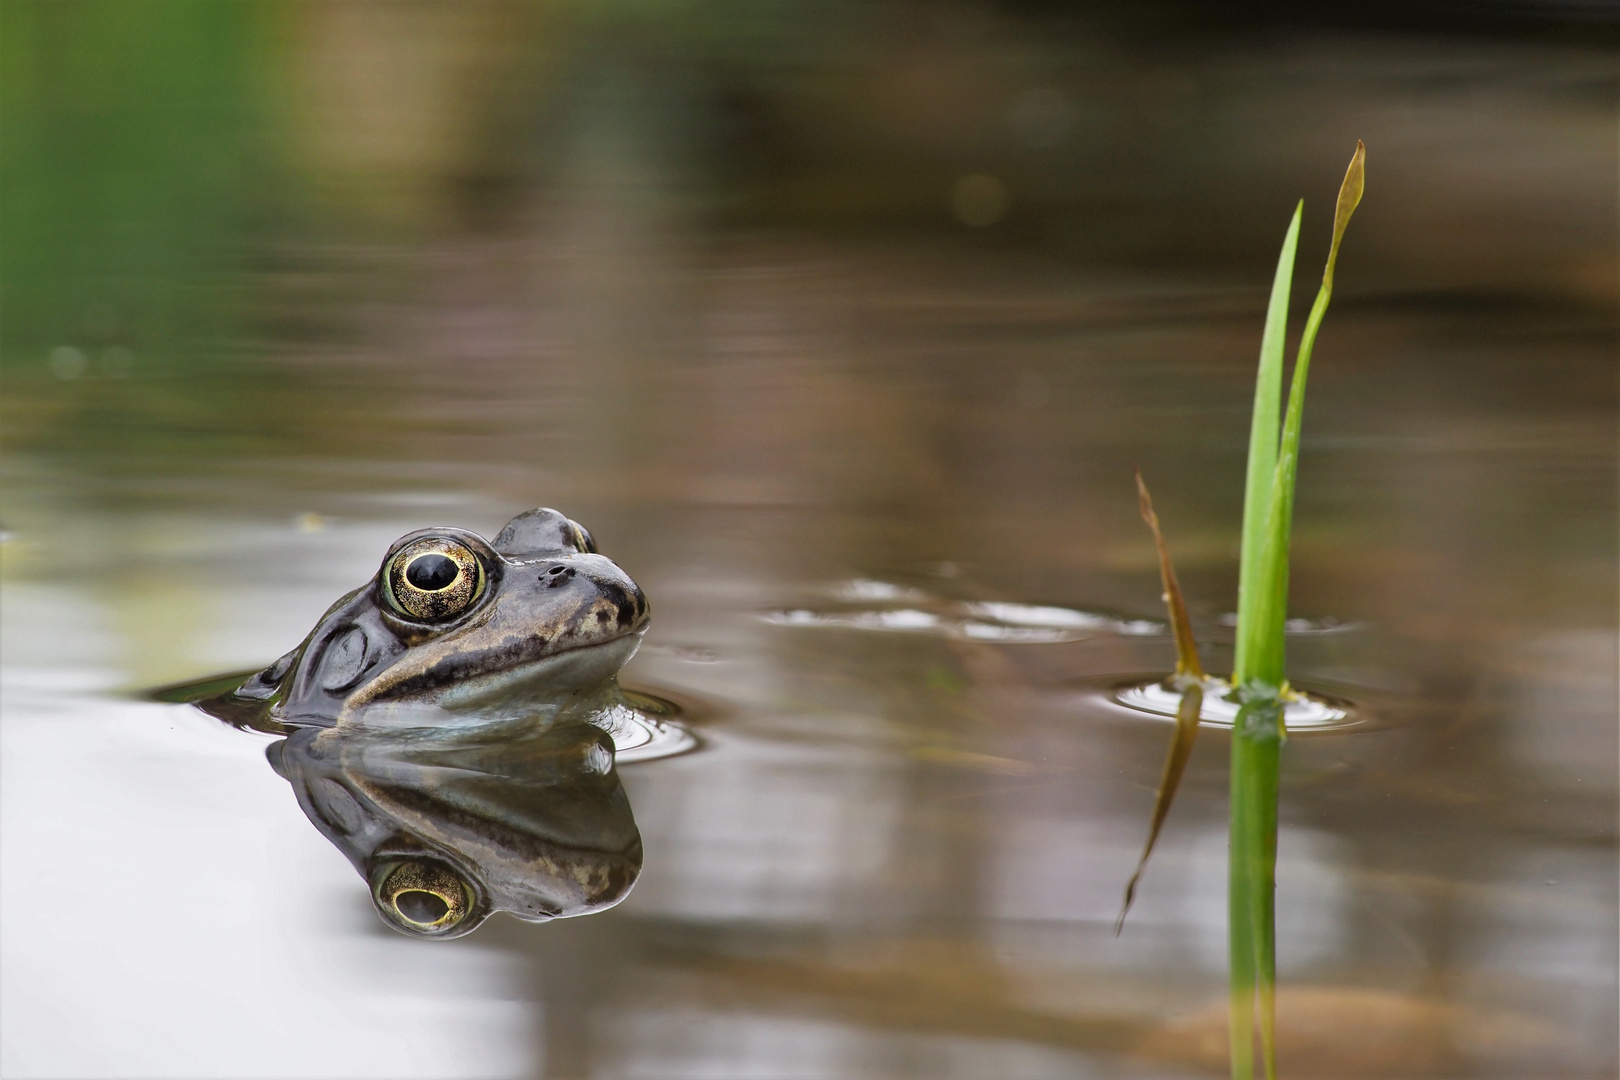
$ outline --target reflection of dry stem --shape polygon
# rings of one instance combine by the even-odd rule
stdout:
[[[1127,884],[1120,913],[1113,928],[1116,937],[1121,933],[1126,916],[1134,900],[1136,889],[1165,821],[1186,767],[1196,736],[1203,703],[1203,685],[1191,681],[1185,688],[1177,714],[1175,731],[1162,774],[1148,836],[1134,873]]]
[[[1134,900],[1135,892],[1178,789],[1196,738],[1204,694],[1204,677],[1183,596],[1145,483],[1138,469],[1136,476],[1140,510],[1153,535],[1159,558],[1163,597],[1167,605],[1176,643],[1177,659],[1174,683],[1183,694],[1177,713],[1175,730],[1160,781],[1148,837],[1134,873],[1127,884],[1120,913],[1113,928],[1115,936],[1121,934],[1126,916]]]

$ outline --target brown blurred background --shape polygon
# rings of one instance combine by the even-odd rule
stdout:
[[[1290,746],[1281,889],[1285,1070],[1300,1076],[1601,1076],[1615,1073],[1617,33],[1607,5],[1419,2],[1360,5],[813,2],[257,3],[9,0],[0,13],[0,356],[7,665],[45,688],[13,717],[111,715],[56,677],[87,664],[97,686],[125,689],[267,662],[299,638],[340,591],[366,578],[392,535],[437,521],[491,530],[523,506],[550,504],[585,522],[652,597],[655,625],[631,678],[705,703],[707,750],[625,771],[649,850],[643,883],[620,910],[539,930],[496,921],[475,937],[521,972],[494,997],[522,1003],[517,1075],[1207,1075],[1222,1068],[1224,743],[1206,736],[1126,937],[1106,934],[1144,829],[1167,732],[1108,707],[1098,685],[1168,667],[1167,638],[1110,636],[1036,647],[770,624],[780,608],[1016,602],[1156,618],[1159,586],[1130,479],[1145,470],[1215,668],[1225,664],[1246,431],[1265,290],[1294,200],[1307,201],[1294,307],[1299,325],[1326,252],[1330,204],[1357,138],[1368,144],[1368,193],[1348,236],[1312,377],[1296,525],[1293,614],[1346,629],[1293,640],[1293,671],[1363,708],[1368,725]],[[88,734],[64,723],[27,767],[73,790]],[[142,996],[140,965],[94,957],[81,974],[118,1012]],[[176,1076],[159,1017],[125,1050]],[[331,1015],[389,983],[386,963],[368,961]],[[211,941],[204,909],[169,932]],[[38,865],[72,881],[72,844]],[[225,1050],[197,1074],[245,1073]],[[107,813],[163,804],[155,786]]]

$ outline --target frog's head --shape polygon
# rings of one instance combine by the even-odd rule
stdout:
[[[559,512],[542,508],[517,516],[490,542],[470,531],[445,527],[410,532],[391,545],[374,579],[337,602],[300,646],[226,695],[200,704],[209,711],[238,723],[329,724],[370,706],[434,706],[455,711],[566,704],[568,700],[607,682],[633,656],[648,625],[648,605],[639,587],[611,560],[597,553],[589,532]]]

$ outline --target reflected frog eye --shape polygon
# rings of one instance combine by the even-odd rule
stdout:
[[[398,929],[411,934],[439,935],[451,933],[467,920],[473,909],[473,892],[458,874],[437,861],[428,859],[412,859],[383,867],[373,895],[376,905],[386,920]]]
[[[431,621],[453,617],[466,610],[482,593],[485,582],[484,568],[472,551],[458,541],[447,538],[424,538],[402,548],[389,559],[383,578],[384,597],[396,611],[410,618]]]

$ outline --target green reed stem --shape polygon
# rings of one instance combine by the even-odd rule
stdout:
[[[1233,1077],[1252,1078],[1255,1024],[1258,1020],[1264,1077],[1275,1080],[1274,1021],[1275,951],[1274,901],[1280,743],[1282,739],[1282,703],[1275,698],[1250,701],[1242,707],[1234,725],[1231,784],[1231,826],[1229,852],[1229,951],[1232,1005],[1231,1024]]]
[[[1364,148],[1359,141],[1337,201],[1333,237],[1322,283],[1302,333],[1279,439],[1277,425],[1287,307],[1301,211],[1298,207],[1286,235],[1269,302],[1258,371],[1244,507],[1234,693],[1242,705],[1233,729],[1230,788],[1229,919],[1231,1073],[1235,1080],[1252,1080],[1256,1022],[1265,1079],[1275,1080],[1275,884],[1280,746],[1285,737],[1285,631],[1292,515],[1306,383],[1315,340],[1332,294],[1334,266],[1346,226],[1361,197],[1364,185]]]

